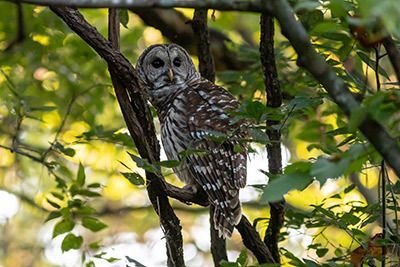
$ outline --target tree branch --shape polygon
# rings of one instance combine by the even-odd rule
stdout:
[[[142,19],[144,23],[161,31],[162,34],[172,42],[179,44],[192,54],[196,54],[196,37],[191,26],[187,21],[191,20],[178,11],[173,9],[143,8],[132,8],[129,10],[137,14]],[[227,70],[225,69],[238,70],[243,69],[248,66],[248,63],[240,60],[236,53],[227,48],[227,43],[232,42],[225,34],[217,30],[209,29],[210,48],[214,59],[215,66],[217,70]]]
[[[3,51],[7,51],[14,47],[16,45],[20,43],[22,43],[25,38],[25,29],[23,12],[23,8],[21,3],[20,2],[16,2],[17,14],[17,20],[16,18],[17,24],[16,22],[17,28],[17,32],[16,36],[7,46]]]
[[[399,49],[396,45],[395,41],[394,41],[391,36],[387,37],[383,40],[383,44],[388,54],[389,59],[394,69],[395,73],[397,77],[397,81],[400,82],[400,53]]]
[[[331,67],[326,62],[324,58],[315,51],[310,41],[306,31],[302,25],[295,17],[292,9],[286,0],[274,0],[268,2],[272,4],[270,13],[276,17],[280,24],[282,33],[290,42],[298,55],[297,64],[310,72],[318,82],[322,84],[332,99],[344,112],[348,117],[353,112],[357,110],[361,107],[360,103],[356,100],[342,79],[339,78]],[[383,126],[368,115],[360,124],[359,129],[385,160],[393,169],[397,176],[400,177],[400,149],[398,144],[394,138],[390,136]]]
[[[125,121],[141,157],[147,159],[152,163],[159,161],[159,146],[149,108],[142,93],[138,85],[134,69],[128,60],[114,47],[118,47],[119,33],[115,32],[118,30],[116,13],[110,12],[110,36],[113,42],[107,41],[95,28],[90,25],[76,9],[65,7],[56,7],[52,6],[51,10],[64,20],[67,25],[85,41],[107,62],[112,79],[118,101],[120,105]],[[164,189],[161,177],[158,177],[152,173],[146,173],[148,194],[154,208],[159,216],[162,229],[165,231],[168,259],[168,266],[184,266],[182,243],[181,227],[179,221],[171,207]]]
[[[267,107],[271,108],[271,109],[280,107],[282,103],[282,95],[279,82],[276,66],[274,48],[274,20],[272,16],[266,13],[262,13],[260,23],[261,28],[260,45],[260,54],[267,97]],[[283,199],[282,200],[274,203],[270,203],[270,218],[267,230],[264,238],[264,242],[268,247],[276,263],[280,263],[280,257],[278,244],[280,235],[280,229],[282,228],[284,221],[284,211],[285,203]],[[278,129],[274,129],[273,126],[281,123],[280,121],[274,120],[267,120],[267,134],[271,142],[266,145],[268,157],[268,168],[270,173],[276,175],[282,173],[281,133]]]
[[[193,31],[196,37],[197,45],[197,53],[199,61],[199,70],[202,76],[203,77],[213,82],[215,81],[215,72],[214,61],[210,50],[209,33],[207,23],[207,17],[208,9],[196,9],[193,16],[192,25]],[[225,239],[219,237],[218,232],[214,227],[214,206],[210,205],[209,213],[210,215],[210,227],[211,247],[211,251],[215,267],[216,266],[220,266],[220,262],[223,260],[228,260],[227,256],[226,245]]]
[[[250,11],[257,12],[268,11],[266,2],[259,0],[204,0],[200,1],[194,0],[6,0],[8,1],[17,3],[17,2],[48,6],[62,6],[85,7],[95,8],[114,7],[118,7],[131,8],[136,7],[159,8],[173,8],[177,7],[184,8],[205,8],[229,11]]]
[[[265,263],[273,262],[274,260],[267,246],[264,244],[255,228],[251,224],[248,219],[243,215],[239,223],[236,227],[240,233],[242,237],[244,245],[251,251],[252,251],[254,255],[257,259],[260,264]]]

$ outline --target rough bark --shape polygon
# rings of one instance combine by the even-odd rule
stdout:
[[[108,41],[98,33],[96,29],[90,25],[76,9],[65,7],[51,7],[51,10],[64,20],[65,23],[83,39],[107,62],[115,90],[115,92],[128,128],[141,156],[153,163],[159,159],[159,146],[155,134],[154,126],[150,112],[142,94],[139,90],[133,67],[127,59],[117,50],[119,39],[117,31],[116,18],[115,12],[110,12],[110,37],[114,43]],[[161,179],[152,173],[146,173],[148,194],[155,210],[159,216],[162,229],[164,230],[167,246],[168,262],[168,266],[184,266],[181,229],[180,223],[168,201]]]
[[[279,108],[282,103],[282,95],[281,91],[276,67],[274,47],[274,20],[272,16],[265,13],[262,13],[260,21],[261,30],[260,43],[260,54],[267,97],[267,108]],[[280,257],[278,244],[280,235],[280,229],[282,228],[284,221],[284,211],[285,203],[283,199],[281,201],[270,203],[270,218],[268,227],[264,238],[264,242],[268,247],[272,255],[275,262],[280,263]],[[279,130],[272,128],[282,122],[275,120],[267,120],[267,134],[271,143],[266,145],[268,156],[268,168],[270,173],[276,175],[282,173],[281,134]]]
[[[241,235],[243,240],[243,244],[251,251],[252,251],[254,255],[257,259],[260,264],[274,262],[273,256],[271,254],[268,248],[261,239],[258,233],[245,216],[242,216],[240,223],[236,227],[238,231],[239,231]]]

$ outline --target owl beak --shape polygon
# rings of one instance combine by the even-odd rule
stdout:
[[[170,69],[169,67],[168,72],[167,74],[170,81],[171,82],[173,82],[174,78],[174,76],[173,72],[171,68]]]

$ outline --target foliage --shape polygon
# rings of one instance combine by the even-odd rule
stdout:
[[[286,197],[287,209],[280,243],[283,263],[289,266],[349,266],[350,259],[355,259],[357,247],[364,248],[362,260],[374,264],[386,256],[386,264],[399,264],[398,256],[393,253],[399,247],[398,204],[400,185],[398,179],[382,162],[382,158],[356,129],[367,115],[377,120],[395,137],[399,137],[400,86],[380,41],[389,35],[398,41],[400,10],[396,0],[373,1],[369,0],[292,0],[291,4],[311,38],[313,45],[346,83],[363,106],[347,118],[315,80],[304,70],[296,66],[297,57],[290,45],[277,31],[275,46],[276,60],[284,101],[282,107],[274,109],[265,107],[266,98],[257,43],[259,23],[257,14],[215,12],[215,21],[209,21],[210,27],[223,31],[232,39],[228,49],[248,66],[241,70],[222,70],[217,73],[217,82],[225,87],[241,101],[241,108],[234,114],[237,120],[245,119],[251,122],[249,138],[240,141],[253,146],[252,153],[269,143],[266,132],[271,126],[283,134],[284,157],[289,159],[282,175],[273,175],[267,171],[258,172],[257,180],[249,176],[251,195],[243,204],[244,211],[254,222],[263,236],[268,222],[266,203]],[[5,50],[17,31],[13,4],[0,2],[0,71],[0,191],[18,197],[19,213],[3,220],[1,211],[8,205],[0,203],[0,228],[5,234],[0,237],[0,264],[7,266],[49,266],[64,265],[101,266],[105,264],[138,265],[144,259],[154,266],[163,265],[165,258],[151,260],[138,256],[146,250],[153,252],[146,244],[152,243],[156,249],[165,249],[157,217],[149,206],[145,193],[144,171],[166,174],[168,181],[181,185],[171,171],[182,162],[163,160],[156,166],[137,156],[137,151],[126,129],[103,61],[46,7],[23,6],[27,36],[24,41],[9,50]],[[133,62],[148,44],[167,41],[157,30],[146,25],[132,12],[121,10],[121,52]],[[209,248],[204,248],[202,234],[209,233],[204,223],[205,209],[182,206],[174,202],[185,231],[185,243],[196,252],[187,264],[210,263]],[[224,262],[221,266],[258,266],[252,255],[246,252],[234,236],[227,246],[239,257],[233,262]],[[86,18],[103,34],[107,33],[107,9],[82,11]],[[71,263],[51,252],[55,249],[66,254],[79,251],[78,263]],[[386,203],[378,202],[377,192],[384,177]],[[386,236],[373,237],[382,231],[382,215],[386,207]],[[112,252],[126,243],[130,246],[118,255]],[[264,125],[267,119],[281,122],[272,126]],[[204,151],[185,151],[183,158]],[[32,255],[32,251],[41,256],[22,258],[18,255]],[[226,138],[214,132],[210,138]],[[266,159],[258,168],[266,170]],[[189,18],[192,11],[180,10]],[[388,254],[375,253],[384,247]],[[52,232],[46,240],[44,232]],[[197,216],[190,216],[196,212],[204,213]],[[367,247],[379,248],[374,252]]]

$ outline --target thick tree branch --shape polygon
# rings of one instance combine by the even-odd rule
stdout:
[[[142,19],[144,23],[161,31],[162,34],[172,42],[179,44],[192,54],[196,54],[196,37],[191,26],[187,21],[191,20],[178,11],[173,9],[143,8],[133,8],[129,9],[136,14]],[[240,60],[236,53],[227,48],[227,42],[232,42],[226,35],[219,31],[213,29],[209,29],[210,48],[214,59],[215,66],[217,70],[227,70],[225,69],[238,70],[243,69],[248,66],[248,63]]]
[[[184,266],[183,251],[183,243],[180,222],[169,204],[166,194],[163,190],[162,184],[158,183],[154,183],[154,181],[159,181],[159,177],[156,177],[154,174],[146,173],[148,194],[153,206],[160,218],[160,223],[166,239],[166,243],[168,260],[168,266]],[[109,23],[108,27],[109,31],[109,39],[114,49],[119,51],[120,45],[120,26],[118,12],[116,9],[111,8],[109,11]],[[126,89],[119,80],[118,74],[114,69],[109,67],[109,70],[115,91],[123,113],[126,113],[125,106],[121,105],[123,102],[122,98],[127,99]],[[151,139],[155,140],[151,143],[156,143],[157,141],[153,125],[146,127],[151,129],[153,135]],[[149,119],[146,121],[141,121],[142,123],[153,124],[153,120]],[[153,153],[158,153],[155,157],[159,157],[159,151],[153,151]],[[147,107],[147,112],[149,111],[146,103],[139,103]],[[138,85],[134,83],[133,87],[138,87]],[[166,212],[160,208],[166,208]],[[134,136],[134,140],[139,138]],[[135,102],[134,101],[131,101],[131,105]],[[146,116],[148,119],[150,116]]]
[[[260,54],[267,97],[267,107],[272,108],[279,108],[282,103],[282,95],[281,91],[276,67],[274,47],[274,20],[272,16],[264,12],[261,16],[260,24],[261,28],[260,45]],[[284,221],[284,210],[285,204],[284,200],[273,203],[270,203],[270,218],[268,227],[264,238],[264,242],[268,247],[276,263],[280,263],[280,257],[278,244],[280,235],[280,229],[282,228]],[[279,130],[273,128],[273,126],[281,123],[280,121],[272,120],[267,120],[267,134],[271,143],[266,144],[268,156],[268,168],[270,173],[276,175],[282,173],[281,134]]]
[[[271,3],[271,13],[276,17],[280,24],[283,35],[288,39],[298,54],[297,64],[310,72],[318,82],[322,84],[334,102],[344,111],[347,116],[361,107],[360,103],[356,100],[342,79],[339,78],[334,71],[328,64],[323,57],[316,52],[311,43],[306,31],[300,22],[296,20],[292,9],[286,0],[273,0],[267,2]],[[369,141],[383,157],[387,163],[391,166],[398,177],[400,177],[400,148],[396,140],[390,136],[383,126],[368,116],[360,124],[359,129]]]
[[[389,59],[394,69],[395,73],[397,77],[397,81],[400,82],[400,51],[398,47],[396,45],[395,41],[389,36],[390,37],[386,37],[383,41],[383,44],[388,54]]]
[[[90,25],[76,9],[64,7],[51,7],[52,11],[62,18],[66,24],[93,48],[108,64],[116,94],[119,103],[128,128],[141,156],[153,163],[159,159],[159,146],[156,137],[153,123],[149,108],[138,86],[133,66],[129,62],[117,49],[119,40],[118,26],[118,22],[115,11],[110,12],[110,36],[112,42],[108,41],[98,33],[96,29]],[[146,173],[148,194],[153,206],[160,218],[161,226],[165,233],[169,266],[184,266],[181,229],[180,223],[168,201],[168,199],[163,186],[162,179],[151,173]]]
[[[240,222],[236,227],[240,233],[242,237],[244,245],[251,251],[252,251],[254,255],[257,259],[260,264],[265,263],[274,262],[273,257],[270,252],[267,246],[264,244],[255,228],[251,224],[248,219],[243,215]]]
[[[208,9],[195,9],[194,16],[192,22],[192,28],[197,40],[197,53],[199,61],[199,70],[202,76],[203,77],[213,82],[215,81],[215,69],[213,57],[210,49],[209,32],[207,24],[207,17]]]
[[[199,70],[202,76],[203,77],[211,81],[215,81],[215,74],[214,61],[210,50],[209,33],[207,23],[207,17],[208,9],[196,9],[193,16],[192,25],[193,31],[196,37],[197,45],[197,53],[199,61]],[[210,205],[209,213],[210,215],[210,227],[211,247],[211,251],[215,267],[216,266],[220,266],[220,262],[223,260],[228,260],[227,256],[225,239],[219,237],[218,232],[214,227],[214,209],[213,205]]]
[[[173,8],[177,7],[184,8],[206,8],[219,10],[234,11],[248,11],[259,12],[268,11],[267,7],[264,1],[260,0],[204,0],[200,1],[196,0],[6,0],[8,1],[17,3],[17,2],[48,6],[63,6],[86,7],[94,8],[115,7],[120,7],[131,8],[136,7],[159,8]]]

